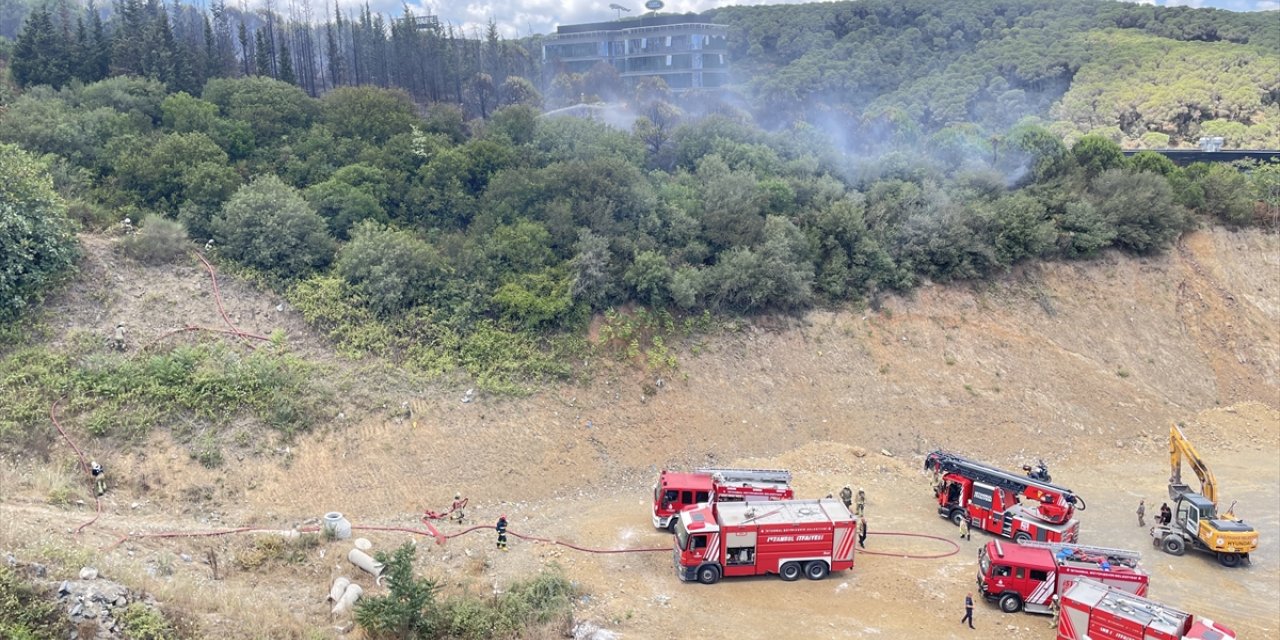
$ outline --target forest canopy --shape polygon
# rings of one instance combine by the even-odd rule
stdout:
[[[1238,146],[1276,145],[1277,44],[1257,16],[1079,0],[996,3],[868,2],[731,8],[707,13],[731,26],[730,44],[742,83],[728,91],[675,94],[657,81],[627,86],[613,73],[548,78],[529,54],[537,45],[417,23],[413,14],[317,17],[296,6],[290,15],[123,0],[108,13],[58,0],[28,11],[16,41],[0,50],[14,85],[0,84],[0,143],[8,162],[28,178],[19,196],[49,211],[38,229],[9,206],[0,235],[6,258],[35,237],[42,262],[4,267],[25,279],[0,282],[32,302],[73,262],[69,217],[86,230],[112,230],[125,217],[180,236],[283,293],[296,309],[347,354],[383,356],[431,372],[463,371],[490,388],[512,389],[529,379],[570,374],[569,358],[591,316],[639,304],[669,318],[800,310],[817,305],[862,304],[923,283],[985,278],[1029,261],[1084,259],[1111,248],[1142,254],[1164,251],[1194,224],[1274,225],[1280,198],[1280,165],[1175,165],[1156,153],[1126,157],[1120,147],[1189,144],[1199,135],[1222,135]],[[628,103],[633,117],[624,127],[599,117],[546,116],[541,109],[602,97]],[[0,0],[2,18],[20,0]]]

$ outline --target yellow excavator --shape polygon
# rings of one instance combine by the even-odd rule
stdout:
[[[1217,480],[1177,425],[1171,425],[1169,442],[1171,471],[1168,488],[1170,497],[1174,504],[1171,522],[1157,524],[1151,531],[1154,545],[1173,555],[1183,555],[1189,547],[1214,554],[1222,566],[1234,567],[1249,559],[1249,553],[1257,548],[1258,532],[1252,527],[1234,516],[1234,502],[1226,513],[1219,515],[1217,511]],[[1194,492],[1181,478],[1182,460],[1186,459],[1200,481],[1201,492]]]

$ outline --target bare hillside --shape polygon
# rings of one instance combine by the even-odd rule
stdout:
[[[462,388],[416,381],[379,366],[340,359],[277,298],[228,277],[222,291],[234,320],[253,332],[287,331],[291,347],[342,377],[326,429],[263,455],[233,456],[222,469],[203,469],[160,433],[146,450],[99,452],[126,483],[108,495],[101,520],[79,537],[63,533],[86,519],[86,507],[54,508],[43,503],[51,484],[73,481],[70,451],[53,449],[53,462],[0,460],[0,549],[34,556],[79,553],[194,615],[209,637],[334,635],[323,599],[328,578],[345,565],[341,543],[297,566],[232,572],[215,582],[200,562],[180,563],[172,576],[150,576],[146,568],[164,554],[243,551],[244,540],[145,541],[107,548],[126,531],[251,525],[288,527],[337,509],[358,522],[413,526],[422,510],[444,508],[457,490],[470,496],[479,522],[511,514],[513,529],[601,547],[667,545],[670,540],[650,530],[647,499],[655,469],[715,462],[791,467],[803,496],[823,495],[848,482],[869,488],[872,529],[954,534],[933,512],[918,457],[936,447],[956,449],[1007,467],[1043,456],[1057,478],[1088,496],[1091,508],[1080,517],[1089,542],[1144,550],[1156,599],[1219,619],[1251,638],[1280,632],[1280,307],[1280,238],[1259,232],[1193,232],[1166,256],[1140,259],[1115,254],[1098,261],[1025,268],[987,285],[927,286],[908,298],[889,299],[879,311],[819,310],[800,318],[768,318],[685,345],[676,372],[647,372],[614,363],[592,365],[593,381],[517,399],[481,396],[464,404]],[[499,557],[479,533],[439,548],[420,540],[422,571],[441,577],[447,589],[488,589],[555,561],[587,592],[577,613],[633,638],[721,637],[949,637],[972,579],[975,542],[945,561],[908,561],[866,556],[853,571],[821,583],[786,584],[765,578],[705,587],[678,583],[668,554],[597,556],[521,543]],[[1154,551],[1131,518],[1139,496],[1159,505],[1168,473],[1165,437],[1170,421],[1183,421],[1239,512],[1263,532],[1254,565],[1232,573],[1200,557],[1173,558]],[[139,342],[184,322],[217,326],[206,273],[196,267],[144,269],[118,261],[102,239],[76,285],[54,305],[59,332],[106,332],[117,317],[130,318]],[[979,624],[1025,638],[1051,638],[1046,619],[980,607]],[[387,418],[401,402],[411,403],[411,418]],[[406,537],[389,533],[373,539],[387,549]],[[872,542],[905,551],[905,541]]]

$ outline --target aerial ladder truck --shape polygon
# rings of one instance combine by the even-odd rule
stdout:
[[[1219,563],[1228,567],[1234,567],[1249,559],[1249,553],[1257,548],[1258,531],[1233,515],[1234,502],[1225,514],[1217,514],[1218,486],[1213,474],[1177,425],[1171,425],[1169,442],[1171,473],[1168,488],[1170,498],[1174,503],[1171,522],[1158,524],[1150,530],[1154,545],[1173,555],[1183,555],[1188,547],[1215,554]],[[1182,482],[1181,470],[1183,459],[1187,461],[1200,481],[1201,489],[1198,493]]]
[[[935,451],[925,458],[925,468],[935,473],[934,489],[940,515],[958,525],[966,519],[972,527],[1021,542],[1074,542],[1078,539],[1079,523],[1073,516],[1076,509],[1083,511],[1086,507],[1085,501],[1070,490],[1038,479],[1009,472],[946,451]],[[1023,498],[1037,502],[1033,509],[1023,506],[1021,502]]]
[[[664,529],[674,532],[681,512],[707,502],[748,502],[790,500],[794,498],[794,491],[791,486],[792,474],[786,470],[723,468],[700,468],[691,473],[663,470],[653,490],[652,521],[655,528]]]

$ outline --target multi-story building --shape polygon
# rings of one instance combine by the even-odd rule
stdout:
[[[613,66],[624,81],[633,84],[642,77],[660,77],[674,91],[718,87],[728,83],[727,26],[705,22],[695,14],[680,15],[657,15],[607,22],[559,26],[556,33],[547,37],[543,44],[543,61],[555,73],[583,73],[598,63],[605,62]]]

